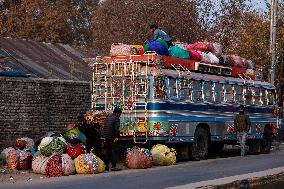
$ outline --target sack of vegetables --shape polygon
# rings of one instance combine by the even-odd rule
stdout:
[[[64,138],[60,137],[46,137],[42,139],[40,144],[38,148],[42,155],[46,156],[50,156],[54,153],[61,153],[65,152],[66,148],[66,142]]]
[[[132,148],[127,150],[125,158],[125,166],[131,169],[146,169],[152,167],[152,163],[153,159],[152,155],[149,151],[148,149],[142,148],[134,147]]]
[[[48,159],[45,169],[46,175],[49,177],[59,177],[65,175],[70,175],[75,173],[75,169],[74,162],[68,154],[62,154],[58,153],[53,155]]]
[[[93,172],[96,174],[97,173],[101,173],[105,171],[106,166],[104,162],[101,160],[103,159],[101,159],[97,156],[91,153],[98,161],[98,165],[97,169]]]
[[[95,173],[98,167],[99,162],[95,155],[91,154],[82,154],[79,156],[74,160],[75,164],[76,172],[79,174],[90,174]]]
[[[1,152],[0,157],[0,164],[5,165],[3,166],[7,165],[7,161],[8,153],[11,151],[15,151],[15,149],[11,147],[5,149]]]
[[[154,165],[172,165],[176,164],[176,151],[172,148],[168,148],[167,146],[160,144],[156,144],[158,145],[153,146],[151,150],[151,152],[153,156],[153,161]]]

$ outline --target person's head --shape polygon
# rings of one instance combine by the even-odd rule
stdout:
[[[152,24],[151,26],[150,24],[150,31],[152,31],[152,32],[156,30],[158,27],[156,24]]]
[[[241,105],[238,107],[239,113],[244,113],[244,107],[245,106]]]
[[[117,107],[116,107],[113,112],[114,115],[118,117],[120,117],[122,113],[122,112],[121,108]]]

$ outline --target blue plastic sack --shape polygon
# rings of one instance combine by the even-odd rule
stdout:
[[[15,77],[28,77],[28,75],[23,72],[14,70],[9,70],[7,71],[0,71],[0,76],[4,76]]]
[[[151,41],[147,44],[149,45],[149,49],[146,51],[155,51],[157,54],[162,55],[167,55],[169,54],[168,50],[161,42],[155,41]]]

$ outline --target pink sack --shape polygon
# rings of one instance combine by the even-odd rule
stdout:
[[[202,58],[200,54],[200,53],[195,50],[189,50],[190,59],[192,60],[201,61],[202,59]]]
[[[217,43],[211,43],[210,45],[211,51],[209,52],[212,52],[215,56],[220,57],[222,54],[222,49],[221,44]]]
[[[208,51],[208,45],[209,43],[205,41],[206,42],[197,42],[193,44],[189,44],[187,47],[188,52],[190,50],[202,51],[200,52]]]
[[[248,62],[247,60],[240,57],[241,56],[233,55],[229,55],[228,58],[229,63],[230,61],[230,65],[238,67],[247,68],[248,66]]]
[[[129,45],[121,43],[114,43],[111,45],[110,56],[124,56],[131,55],[132,49],[131,45]]]

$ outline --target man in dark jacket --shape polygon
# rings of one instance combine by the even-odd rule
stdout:
[[[109,170],[109,166],[110,160],[111,158],[112,164],[111,171],[118,171],[121,169],[116,168],[116,166],[118,159],[118,145],[117,143],[119,135],[120,119],[119,119],[122,113],[122,110],[119,108],[115,108],[112,114],[111,114],[106,118],[104,127],[103,128],[102,132],[102,136],[104,139],[104,145],[106,152],[104,160],[106,165],[106,169],[107,171]]]
[[[234,126],[235,130],[237,133],[238,138],[241,146],[241,156],[244,156],[245,154],[245,146],[247,134],[249,131],[251,126],[251,122],[249,116],[246,115],[244,111],[244,106],[242,105],[240,106],[239,107],[239,114],[237,115],[236,116],[234,120]]]

